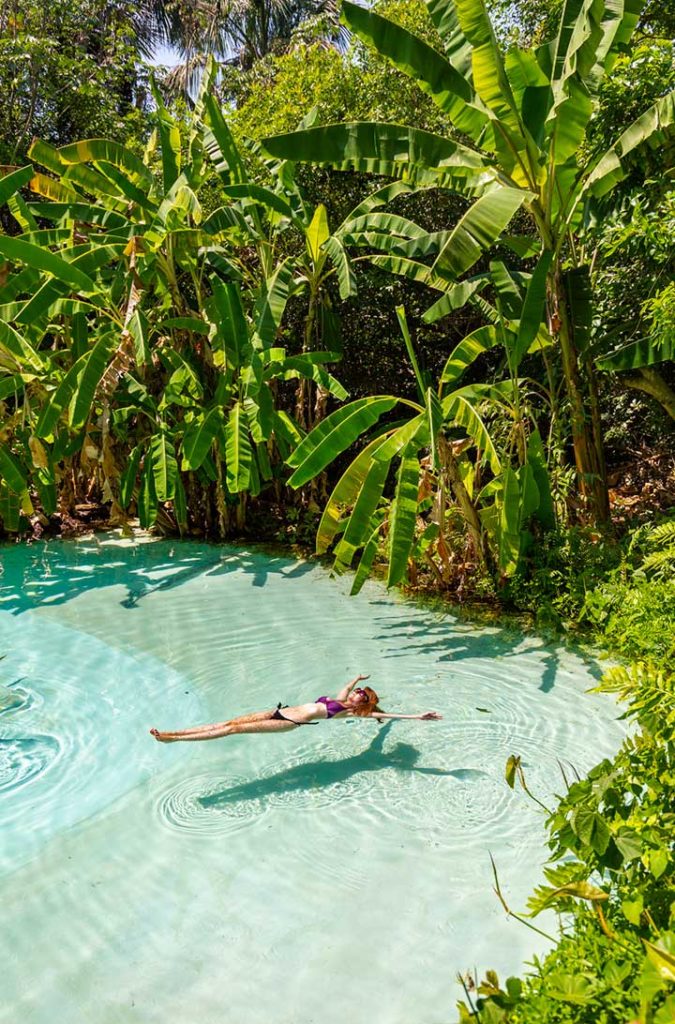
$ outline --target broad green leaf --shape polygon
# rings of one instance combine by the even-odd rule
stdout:
[[[122,508],[126,510],[131,502],[142,455],[143,455],[143,447],[139,444],[134,447],[129,456],[128,462],[120,478],[120,503]]]
[[[550,251],[545,250],[540,257],[529,281],[520,317],[516,342],[511,353],[511,372],[516,375],[520,362],[534,341],[538,333],[543,319],[546,296],[547,278],[553,255]]]
[[[73,290],[87,294],[95,293],[96,289],[94,281],[75,266],[50,251],[17,238],[0,235],[0,254],[12,261],[23,263],[32,268],[52,275],[59,280],[70,286]]]
[[[637,341],[623,346],[606,356],[596,359],[596,366],[605,371],[619,371],[647,367],[665,361],[675,359],[675,336],[666,340],[666,344],[656,344],[651,337],[642,338]]]
[[[623,163],[624,158],[635,149],[646,143],[652,146],[664,145],[672,131],[673,124],[675,120],[675,89],[661,98],[630,125],[613,145],[597,162],[585,181],[583,187],[584,192],[590,192],[597,197],[605,195],[620,181],[626,176],[627,170]]]
[[[364,545],[360,560],[355,573],[354,578],[350,592],[350,596],[354,596],[359,593],[370,573],[374,559],[378,549],[379,535],[382,526],[383,518],[383,513],[375,513],[371,519],[371,524],[375,524],[370,535]]]
[[[255,331],[265,347],[269,347],[274,343],[288,299],[292,291],[294,272],[293,261],[289,257],[279,265],[271,276],[261,287],[261,293],[256,303],[255,314]]]
[[[349,257],[340,239],[332,235],[324,244],[324,249],[335,269],[338,281],[340,298],[344,300],[350,296],[356,294],[357,288],[356,280]]]
[[[390,434],[386,441],[380,445],[373,457],[376,459],[388,462],[405,449],[414,445],[417,450],[429,442],[427,413],[423,411]]]
[[[487,162],[480,154],[448,138],[413,128],[385,123],[356,122],[341,124],[334,124],[267,138],[262,141],[263,147],[271,156],[334,167],[397,176],[416,168],[436,172],[460,170],[470,176],[481,171]]]
[[[39,438],[50,438],[60,418],[69,403],[77,385],[79,376],[87,361],[88,353],[84,353],[69,369],[53,392],[47,403],[43,406],[34,431]]]
[[[150,335],[149,323],[146,315],[141,309],[136,308],[127,326],[127,328],[133,337],[135,354],[135,359],[137,366],[145,366],[149,364],[151,360]]]
[[[109,332],[100,337],[90,352],[85,354],[78,362],[81,366],[73,394],[73,398],[69,414],[69,424],[75,430],[79,430],[85,423],[89,417],[96,390],[107,367],[112,354],[116,346],[116,337]]]
[[[570,822],[571,827],[582,843],[590,847],[601,856],[606,851],[611,836],[609,828],[602,816],[591,808],[581,804],[576,808],[571,817]]]
[[[453,229],[446,244],[439,254],[432,268],[433,273],[439,276],[445,275],[456,278],[469,269],[494,242],[508,224],[527,197],[527,193],[516,189],[500,186],[476,201]]]
[[[324,554],[328,549],[339,532],[343,529],[348,517],[343,517],[344,508],[353,504],[363,484],[372,462],[372,458],[378,447],[383,444],[383,437],[378,437],[367,445],[356,457],[342,475],[332,492],[323,512],[316,535],[316,554]]]
[[[25,470],[17,458],[8,448],[5,444],[0,443],[0,476],[11,490],[19,497],[27,490],[27,479]]]
[[[487,459],[493,472],[496,476],[501,470],[500,460],[494,444],[486,427],[475,408],[470,389],[460,389],[443,398],[442,405],[445,420],[462,426]]]
[[[8,324],[0,319],[0,353],[8,353],[17,365],[23,367],[27,366],[37,371],[43,371],[43,360],[40,354],[30,345],[28,341]]]
[[[343,19],[362,41],[375,47],[380,55],[385,57],[397,68],[412,78],[448,116],[454,126],[477,143],[480,139],[487,120],[486,114],[473,103],[473,92],[468,81],[443,55],[396,23],[369,10],[345,0],[342,7]]]
[[[156,521],[158,510],[158,502],[155,487],[155,480],[152,460],[149,452],[146,452],[141,478],[137,504],[140,525],[144,529],[148,529],[153,526]]]
[[[402,457],[398,472],[396,489],[389,516],[389,561],[387,581],[387,588],[397,584],[405,577],[409,558],[414,540],[418,503],[417,499],[420,468],[415,449],[408,449]]]
[[[539,431],[535,430],[528,439],[527,448],[527,463],[531,467],[539,496],[539,502],[536,514],[538,520],[546,530],[554,529],[556,520],[544,447]]]
[[[443,42],[445,51],[452,64],[462,76],[470,82],[472,70],[471,65],[471,44],[464,33],[460,25],[454,0],[427,0],[427,7],[432,20]]]
[[[10,533],[19,531],[20,526],[20,520],[21,510],[19,498],[4,482],[0,480],[0,519],[6,531]]]
[[[373,526],[372,520],[383,494],[384,487],[389,471],[389,463],[371,459],[361,487],[342,536],[335,550],[336,565],[343,568],[351,566],[353,558],[359,548],[363,547],[372,532]]]
[[[390,396],[374,396],[355,401],[337,410],[316,426],[298,446],[287,461],[295,471],[289,481],[289,485],[296,488],[306,483],[320,472],[363,433],[376,423],[380,416],[392,409],[399,400]]]
[[[316,208],[312,219],[306,231],[306,240],[310,256],[314,263],[318,262],[322,254],[321,251],[324,244],[330,236],[327,211],[324,204],[319,204]]]
[[[225,429],[226,443],[226,481],[228,490],[234,495],[248,489],[251,476],[252,451],[246,415],[240,403],[236,403],[230,411]]]
[[[182,450],[183,456],[182,468],[188,470],[196,470],[201,466],[212,444],[222,425],[222,413],[220,408],[214,408],[204,414],[200,414],[186,426],[183,438]]]
[[[668,943],[669,948],[666,948],[665,943],[666,936],[665,935],[659,943],[652,943],[644,939],[643,940],[649,960],[657,969],[662,979],[672,982],[675,981],[675,943],[671,939]]]
[[[497,345],[499,341],[496,326],[488,325],[477,329],[465,337],[455,348],[449,357],[442,371],[440,379],[440,384],[453,384],[460,378],[468,366],[472,364],[479,355]]]
[[[245,183],[248,179],[244,164],[240,156],[231,133],[224,119],[214,96],[209,94],[204,101],[205,119],[207,126],[204,136],[204,147],[209,157],[213,161],[216,171],[224,180],[227,185]]]
[[[101,139],[91,139],[79,141],[59,148],[57,152],[58,159],[64,164],[72,164],[103,161],[127,172],[132,182],[149,187],[153,184],[152,176],[149,170],[133,152],[122,145],[111,140]]]
[[[163,429],[151,437],[149,453],[152,465],[155,492],[157,499],[161,502],[169,501],[174,497],[177,474],[178,470],[174,445]]]
[[[0,178],[0,207],[4,205],[17,191],[29,183],[33,174],[33,168],[31,164],[9,173]]]
[[[516,570],[520,556],[521,537],[520,532],[520,490],[517,476],[511,467],[505,466],[503,470],[503,486],[500,505],[499,540],[499,564],[501,571],[507,575],[512,575]]]
[[[285,379],[291,379],[299,377],[303,377],[314,381],[341,401],[348,399],[348,393],[336,378],[306,355],[288,356],[279,366],[273,376],[281,376]]]
[[[263,207],[269,212],[289,219],[298,226],[302,225],[290,204],[282,196],[268,188],[256,184],[246,183],[226,186],[222,189],[223,193],[233,199],[244,199],[258,204]]]
[[[476,292],[485,287],[486,281],[483,275],[458,283],[449,287],[443,296],[427,309],[422,318],[424,323],[433,323],[452,312],[464,306]]]
[[[240,367],[249,342],[248,328],[238,285],[234,282],[223,282],[212,274],[210,279],[212,294],[211,300],[205,305],[216,330],[211,342],[214,352],[214,364],[219,365],[226,365],[232,368]]]
[[[177,524],[182,535],[188,525],[188,514],[185,490],[183,484],[180,474],[177,474],[176,481],[176,485],[173,506]]]
[[[155,82],[151,78],[151,87],[156,109],[155,118],[159,135],[162,157],[162,165],[163,187],[164,192],[168,192],[180,174],[181,168],[181,138],[178,126],[165,107],[160,91],[156,87]]]
[[[644,908],[644,902],[642,894],[638,893],[634,899],[627,899],[622,901],[621,908],[624,915],[629,922],[639,928],[641,921],[641,915]]]

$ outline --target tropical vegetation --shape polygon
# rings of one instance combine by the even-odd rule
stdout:
[[[546,811],[553,858],[526,914],[559,911],[558,945],[524,979],[464,978],[463,1022],[628,1021],[657,1024],[673,1019],[675,943],[672,903],[673,624],[675,620],[673,496],[675,193],[672,186],[675,69],[668,9],[634,0],[566,0],[556,4],[439,0],[381,0],[371,9],[344,0],[340,30],[330,4],[105,4],[96,0],[42,7],[25,0],[0,7],[0,417],[0,525],[9,539],[73,529],[92,509],[101,524],[215,538],[252,536],[309,542],[359,591],[368,577],[525,615],[539,628],[588,638],[626,659],[600,685],[623,699],[636,727],[616,757],[581,779],[562,774],[562,802]],[[179,75],[152,68],[147,59],[160,42],[176,45],[185,61]],[[529,786],[515,750],[504,784]]]

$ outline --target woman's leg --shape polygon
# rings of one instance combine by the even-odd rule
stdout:
[[[158,734],[164,737],[175,739],[192,738],[196,737],[200,734],[210,733],[216,730],[235,724],[242,724],[253,722],[265,721],[271,719],[274,714],[274,710],[253,713],[222,722],[190,727],[184,730],[168,731],[159,732],[156,728],[149,730],[156,738]]]
[[[151,730],[152,735],[160,742],[201,741],[219,738],[235,734],[289,731],[298,727],[297,723],[276,719],[268,719],[239,723],[235,721],[220,724],[198,732],[191,732],[187,730],[177,733],[163,733],[155,729]]]

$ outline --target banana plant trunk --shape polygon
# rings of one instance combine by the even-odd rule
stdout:
[[[439,434],[437,441],[439,457],[454,496],[465,520],[478,557],[482,565],[489,573],[492,569],[492,561],[486,534],[477,509],[468,492],[462,479],[457,460],[450,445],[443,436]]]
[[[595,373],[591,359],[584,361],[587,379],[585,388],[580,366],[579,352],[575,337],[574,324],[564,280],[559,265],[554,269],[552,282],[553,302],[552,333],[557,336],[560,346],[562,366],[570,408],[572,441],[580,491],[586,507],[587,514],[594,523],[603,523],[609,520],[609,505],[602,435]]]

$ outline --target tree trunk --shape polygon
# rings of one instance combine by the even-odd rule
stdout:
[[[671,418],[675,420],[675,393],[659,373],[651,367],[641,367],[636,374],[623,374],[618,377],[619,384],[640,390],[655,398],[662,406]]]
[[[558,268],[555,272],[553,282],[555,310],[554,315],[553,333],[557,335],[560,344],[563,371],[570,408],[572,439],[580,491],[594,523],[609,521],[609,501],[604,469],[604,453],[593,373],[589,382],[588,395],[584,395],[583,383],[579,366],[579,357],[567,292],[562,274]]]

